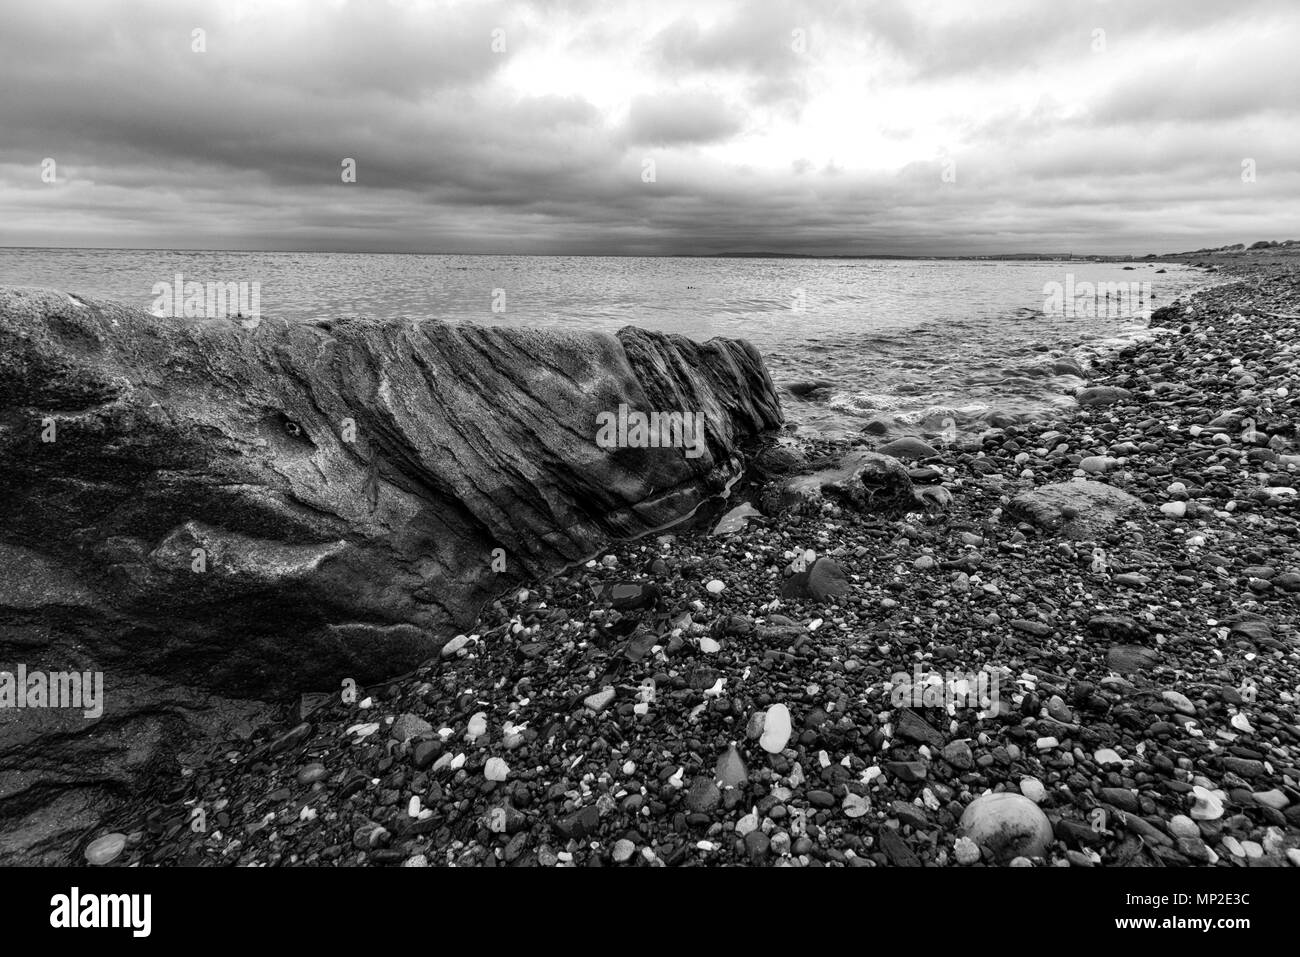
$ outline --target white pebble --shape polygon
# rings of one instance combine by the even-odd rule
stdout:
[[[980,860],[981,856],[978,846],[968,837],[961,837],[954,844],[954,854],[959,864],[964,865],[974,864]]]
[[[1047,795],[1046,788],[1037,778],[1031,777],[1025,777],[1020,780],[1020,790],[1023,795],[1036,804],[1041,804]]]
[[[1109,748],[1102,748],[1095,752],[1094,759],[1099,765],[1120,764],[1122,760],[1118,753],[1114,750]]]
[[[1223,801],[1216,793],[1204,787],[1194,786],[1193,791],[1194,805],[1190,812],[1191,818],[1195,820],[1205,820],[1210,821],[1219,819],[1224,813]]]
[[[760,739],[760,744],[768,753],[775,754],[779,753],[786,747],[792,732],[791,718],[788,708],[783,704],[775,704],[766,713],[763,733]]]

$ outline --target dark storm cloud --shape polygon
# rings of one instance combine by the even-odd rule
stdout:
[[[796,113],[809,94],[806,73],[814,23],[821,20],[812,15],[809,4],[798,2],[778,3],[744,2],[710,25],[702,26],[692,15],[683,16],[650,37],[645,49],[648,61],[668,75],[732,73],[745,78],[748,96],[755,104],[786,105]]]
[[[973,6],[748,2],[700,8],[683,3],[647,26],[645,6],[588,2],[376,3],[139,3],[100,5],[58,1],[0,6],[0,243],[603,253],[703,252],[760,249],[813,252],[978,252],[1014,248],[1168,249],[1297,233],[1296,112],[1298,18],[1285,2],[1105,4],[1065,1],[988,14]],[[42,183],[39,164],[48,156],[58,163],[58,183]],[[1242,183],[1241,162],[1258,162],[1258,182]],[[356,160],[357,183],[339,177],[344,158]],[[191,51],[193,29],[206,30],[206,53]],[[1106,53],[1092,49],[1096,28],[1105,29]],[[943,181],[944,158],[955,162],[956,182]]]

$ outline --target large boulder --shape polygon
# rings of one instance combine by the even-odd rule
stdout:
[[[1123,490],[1095,481],[1078,479],[1041,486],[1015,496],[1007,506],[1006,513],[1009,518],[1031,524],[1051,533],[1060,533],[1069,538],[1082,540],[1097,538],[1119,519],[1143,507],[1141,500]]]
[[[201,701],[196,686],[243,705],[308,689],[336,689],[345,677],[363,684],[402,672],[429,658],[493,596],[591,555],[613,539],[642,535],[684,516],[737,475],[743,440],[781,425],[780,403],[758,353],[746,342],[717,339],[704,343],[629,327],[616,334],[357,319],[310,323],[157,318],[137,309],[51,291],[0,289],[0,484],[7,496],[0,522],[0,667],[103,670],[106,702],[147,712],[153,699]],[[38,775],[16,776],[15,741],[28,754],[44,742],[6,716],[0,727],[0,812],[28,804]],[[637,413],[699,415],[699,433],[668,423],[653,446],[636,426]],[[156,721],[141,733],[165,738]]]

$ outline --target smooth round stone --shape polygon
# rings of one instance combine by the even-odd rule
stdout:
[[[1041,804],[1047,795],[1046,787],[1037,778],[1031,777],[1026,777],[1021,779],[1020,784],[1020,793],[1036,804]]]
[[[85,858],[91,865],[100,866],[110,864],[119,857],[124,850],[127,838],[123,833],[115,832],[101,836],[90,843],[85,850]]]
[[[471,643],[468,635],[457,635],[445,644],[440,651],[441,658],[449,658],[454,656]]]
[[[1074,722],[1074,717],[1073,713],[1060,696],[1054,694],[1047,704],[1047,709],[1050,716],[1056,720],[1069,724]]]
[[[612,859],[617,863],[624,863],[630,859],[634,855],[636,848],[635,844],[630,840],[625,838],[617,841],[613,847],[612,852]]]
[[[318,762],[313,762],[302,767],[297,775],[297,781],[301,784],[308,785],[323,779],[328,775],[328,771],[322,763]]]
[[[717,579],[709,581],[706,585],[706,590],[713,595],[719,595],[726,587],[724,583]]]
[[[1109,748],[1102,748],[1095,752],[1094,759],[1099,765],[1120,764],[1122,760],[1118,753],[1114,750]]]
[[[1179,692],[1171,690],[1163,692],[1162,696],[1165,702],[1169,704],[1178,712],[1185,715],[1195,716],[1196,712],[1195,706],[1186,696]]]
[[[972,801],[962,814],[960,824],[970,838],[978,844],[988,847],[998,859],[1004,861],[1019,857],[1042,857],[1053,842],[1053,830],[1046,816],[1033,801],[1021,794],[1002,792],[985,794]]]
[[[788,708],[783,704],[774,704],[766,713],[763,731],[760,740],[760,744],[768,753],[777,754],[783,750],[789,741],[792,731],[791,717]]]
[[[1285,809],[1290,803],[1286,794],[1281,789],[1273,789],[1268,791],[1252,793],[1252,796],[1256,803],[1272,808],[1279,811]]]
[[[1185,516],[1187,507],[1185,502],[1179,501],[1163,503],[1160,507],[1161,512],[1166,515],[1179,520]]]
[[[901,459],[918,460],[938,456],[937,449],[917,437],[902,437],[881,446],[877,451],[881,454]]]
[[[1089,456],[1084,458],[1080,461],[1079,466],[1082,470],[1091,474],[1099,474],[1108,471],[1115,463],[1115,459],[1107,456]]]
[[[509,768],[506,762],[502,759],[498,757],[491,757],[486,762],[484,768],[484,773],[485,779],[489,781],[502,782],[507,781],[509,774]]]
[[[1171,818],[1168,824],[1169,831],[1177,838],[1200,838],[1200,832],[1199,827],[1189,816],[1179,814]]]

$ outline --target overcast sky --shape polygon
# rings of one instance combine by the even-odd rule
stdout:
[[[1259,239],[1300,238],[1300,4],[1293,0],[842,2],[684,0],[539,2],[379,0],[89,2],[85,0],[6,0],[0,7],[0,245],[464,252],[673,254],[733,251],[934,254],[1037,251],[1164,252]],[[344,158],[356,160],[356,183],[343,183]],[[1250,160],[1256,181],[1243,183],[1243,162]]]

